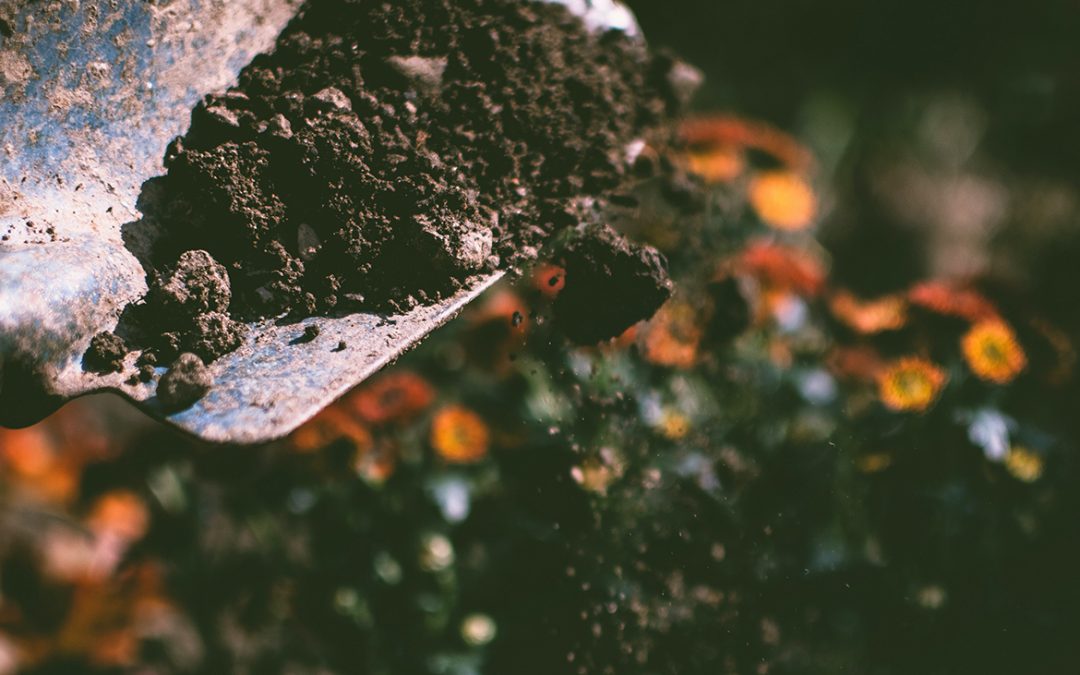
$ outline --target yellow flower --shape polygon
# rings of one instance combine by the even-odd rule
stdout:
[[[574,480],[586,490],[606,496],[609,485],[618,478],[618,471],[608,466],[603,462],[594,458],[584,460],[581,465],[572,467],[571,475]]]
[[[430,441],[431,445],[444,460],[454,463],[469,463],[478,461],[487,455],[490,441],[489,429],[482,419],[474,412],[461,406],[448,406],[439,411],[432,422]]]
[[[788,171],[771,171],[758,174],[751,182],[749,189],[749,201],[763,222],[777,229],[790,231],[804,229],[812,223],[817,213],[818,206],[816,197],[810,185],[799,175]]]
[[[1019,480],[1029,483],[1036,481],[1041,477],[1044,467],[1044,461],[1040,455],[1020,446],[1013,446],[1005,457],[1005,465],[1010,474]]]
[[[879,393],[882,401],[886,407],[899,411],[922,411],[927,409],[938,396],[947,379],[945,372],[935,364],[925,359],[917,357],[905,357],[890,364],[879,376]]]
[[[690,429],[690,420],[684,415],[674,410],[665,410],[658,426],[661,435],[670,440],[680,440],[686,436]]]
[[[962,338],[962,351],[971,370],[981,379],[1001,384],[1008,383],[1024,370],[1027,364],[1027,359],[1011,328],[1001,320],[987,320],[977,324]]]

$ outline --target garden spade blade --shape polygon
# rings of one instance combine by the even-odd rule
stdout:
[[[115,328],[124,308],[147,293],[145,272],[134,254],[147,241],[131,241],[132,232],[151,240],[155,233],[139,209],[144,183],[163,172],[162,158],[169,141],[186,130],[193,105],[205,94],[227,88],[253,56],[268,49],[299,7],[299,0],[90,0],[79,3],[0,0],[0,424],[14,425],[32,423],[69,398],[100,391],[115,391],[190,433],[215,442],[254,443],[281,437],[434,330],[500,277],[499,273],[477,278],[454,296],[395,317],[359,313],[337,318],[319,317],[286,326],[271,320],[253,324],[242,347],[212,363],[213,389],[191,408],[167,416],[156,398],[156,381],[132,384],[128,379],[138,353],[129,353],[124,374],[96,375],[83,369],[82,357],[93,335]],[[557,0],[582,16],[591,26],[637,32],[630,13],[612,0]],[[310,322],[322,329],[315,339],[299,340]]]

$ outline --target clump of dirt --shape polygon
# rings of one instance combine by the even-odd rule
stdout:
[[[561,257],[565,274],[565,284],[553,304],[555,324],[568,338],[579,344],[590,344],[616,337],[638,321],[652,316],[671,295],[673,286],[667,274],[666,262],[661,254],[652,247],[634,244],[607,225],[589,225],[564,247]]]
[[[213,384],[212,376],[203,361],[197,355],[190,353],[180,354],[159,381],[157,389],[157,397],[164,409],[168,411],[174,411],[187,408],[204,396],[211,388]]]
[[[206,97],[193,112],[190,131],[169,146],[160,220],[165,233],[152,253],[151,291],[141,312],[146,341],[166,361],[182,351],[193,351],[209,362],[239,345],[243,333],[237,321],[287,314],[297,318],[333,311],[397,312],[453,294],[473,276],[528,261],[558,231],[598,217],[607,199],[633,179],[627,150],[636,139],[662,133],[666,120],[684,104],[692,77],[667,56],[653,55],[642,42],[618,32],[594,33],[562,5],[514,0],[310,0],[279,38],[274,51],[254,58],[231,90]],[[632,254],[624,262],[654,262]],[[633,272],[644,279],[658,270]]]
[[[252,61],[233,90],[207,97],[193,113],[191,130],[168,151],[168,238],[158,250],[164,262],[184,249],[203,248],[228,267],[236,294],[235,314],[262,317],[288,311],[301,317],[347,304],[358,309],[396,311],[452,293],[470,276],[531,257],[555,231],[582,221],[582,198],[604,196],[625,179],[628,143],[657,126],[683,96],[669,58],[656,59],[642,44],[621,34],[592,33],[562,6],[513,0],[406,0],[399,2],[312,0],[279,39],[275,50]]]
[[[124,359],[129,350],[125,341],[115,334],[108,332],[103,332],[94,336],[91,340],[89,348],[84,356],[83,363],[86,369],[99,374],[122,372]]]

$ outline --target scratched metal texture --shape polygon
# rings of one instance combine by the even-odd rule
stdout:
[[[253,324],[245,345],[211,365],[215,386],[207,396],[186,411],[165,415],[155,396],[156,383],[126,385],[137,354],[130,354],[125,372],[102,377],[82,370],[82,357],[94,333],[115,328],[125,307],[146,294],[145,272],[134,254],[154,239],[154,224],[139,210],[148,180],[163,173],[162,157],[169,140],[187,130],[191,108],[204,94],[226,88],[254,55],[268,49],[298,8],[300,0],[54,0],[28,3],[21,0],[0,0],[0,16],[12,30],[0,37],[0,425],[28,393],[25,377],[13,378],[10,373],[30,374],[33,387],[45,395],[38,416],[64,400],[98,391],[112,391],[128,397],[146,411],[210,442],[259,443],[286,435],[340,395],[400,355],[500,278],[501,273],[479,278],[452,298],[393,318],[369,314],[313,318],[294,325],[268,321]],[[615,28],[636,36],[638,29],[627,9],[612,0],[548,0],[566,5],[594,28]],[[307,323],[318,323],[322,333],[311,342],[296,342]]]

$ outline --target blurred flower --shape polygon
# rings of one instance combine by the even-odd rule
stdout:
[[[983,408],[971,414],[961,415],[961,419],[968,422],[968,438],[973,444],[982,449],[986,458],[992,461],[1000,461],[1005,458],[1010,446],[1010,434],[1016,427],[1016,421],[996,410],[991,408]]]
[[[69,526],[48,527],[38,535],[42,564],[42,569],[46,576],[55,581],[73,583],[90,580],[99,580],[113,571],[111,567],[112,560],[104,561],[99,559],[97,546],[93,536]]]
[[[788,231],[805,229],[812,223],[817,214],[818,207],[817,198],[809,184],[799,175],[785,171],[771,171],[758,174],[752,179],[749,188],[749,199],[752,206],[763,222],[777,229]]]
[[[745,168],[745,157],[737,147],[720,145],[704,149],[690,151],[686,156],[687,170],[699,176],[708,183],[724,183],[732,181],[740,175]]]
[[[824,283],[826,272],[820,259],[804,249],[774,243],[763,239],[759,239],[748,244],[734,264],[737,271],[753,276],[768,288],[789,291],[812,297],[819,293]]]
[[[919,605],[925,609],[936,610],[941,608],[945,603],[947,599],[947,592],[941,585],[932,584],[919,588],[916,594],[916,600]]]
[[[475,462],[485,457],[489,449],[490,436],[488,427],[476,413],[464,407],[455,405],[443,408],[434,417],[431,428],[430,444],[444,460],[454,463],[466,463]]]
[[[979,378],[1000,384],[1005,384],[1011,381],[1026,368],[1027,358],[1011,328],[1001,320],[991,319],[976,324],[962,339],[962,348],[963,354],[970,368]]]
[[[642,341],[643,355],[646,360],[657,365],[679,368],[691,368],[697,360],[699,346],[702,336],[702,329],[698,324],[698,319],[692,306],[687,303],[679,301],[672,301],[665,304],[645,326]]]
[[[450,540],[442,534],[429,534],[422,538],[420,556],[420,568],[429,572],[437,572],[449,568],[455,562],[455,554],[453,546]]]
[[[1043,458],[1038,454],[1026,448],[1019,446],[1013,446],[1009,451],[1005,459],[1005,465],[1010,474],[1019,480],[1029,483],[1036,481],[1042,476],[1044,468]]]
[[[998,312],[994,305],[980,293],[974,290],[958,287],[947,282],[931,281],[915,285],[908,291],[907,298],[911,304],[939,314],[963,318],[973,322],[997,316]]]
[[[301,452],[312,452],[320,450],[339,440],[346,440],[352,443],[357,450],[365,451],[371,448],[373,443],[371,433],[351,415],[346,412],[339,403],[325,409],[308,422],[295,431],[290,437],[292,447]]]
[[[449,476],[439,476],[431,482],[429,489],[445,520],[451,523],[460,523],[468,517],[471,506],[470,483],[463,476],[451,475]]]
[[[889,364],[879,376],[879,395],[885,406],[893,410],[902,411],[924,411],[932,404],[939,394],[947,379],[945,372],[931,361],[918,357],[906,357]]]
[[[870,474],[878,473],[888,468],[892,465],[892,457],[889,453],[883,452],[861,454],[855,461],[856,467],[860,472]]]
[[[392,422],[404,422],[414,417],[423,411],[434,401],[435,393],[430,384],[417,374],[403,369],[385,374],[346,398],[346,402],[361,420],[374,425]]]
[[[142,498],[131,492],[123,490],[117,490],[104,495],[96,501],[87,520],[87,525],[98,537],[110,535],[129,541],[141,540],[148,528],[150,518],[148,510]]]
[[[800,394],[808,403],[818,406],[825,406],[835,401],[838,391],[836,380],[823,368],[816,368],[796,374],[796,384]]]
[[[901,328],[907,323],[907,303],[902,296],[892,295],[868,301],[860,300],[848,291],[841,290],[834,293],[829,302],[830,309],[837,319],[859,334],[869,335]]]
[[[608,487],[617,477],[618,471],[596,458],[588,458],[578,466],[572,467],[571,476],[581,487],[590,492],[606,495]]]
[[[670,409],[665,409],[661,417],[658,427],[661,435],[670,440],[681,440],[687,435],[690,429],[690,422],[689,418],[676,410]]]
[[[765,307],[781,332],[788,334],[796,333],[806,325],[810,317],[810,309],[804,299],[792,293],[775,291],[766,293],[763,297]]]
[[[761,121],[744,119],[731,115],[712,115],[687,119],[680,125],[679,135],[692,151],[699,153],[714,148],[726,148],[731,149],[752,148],[768,153],[792,170],[807,171],[813,168],[813,156],[799,141],[789,134]]]
[[[403,571],[399,562],[389,553],[385,551],[381,551],[375,554],[372,564],[376,574],[383,582],[389,585],[395,585],[400,582],[403,576]]]
[[[0,453],[9,471],[21,477],[39,477],[47,472],[53,466],[54,456],[57,449],[55,442],[44,424],[18,430],[0,429]]]
[[[471,646],[481,646],[490,643],[496,635],[497,631],[497,627],[493,619],[489,616],[485,614],[469,614],[463,621],[461,627],[461,634],[465,642]]]
[[[533,271],[533,284],[540,293],[550,298],[556,297],[565,285],[565,271],[562,267],[549,263],[543,263],[536,265]]]

